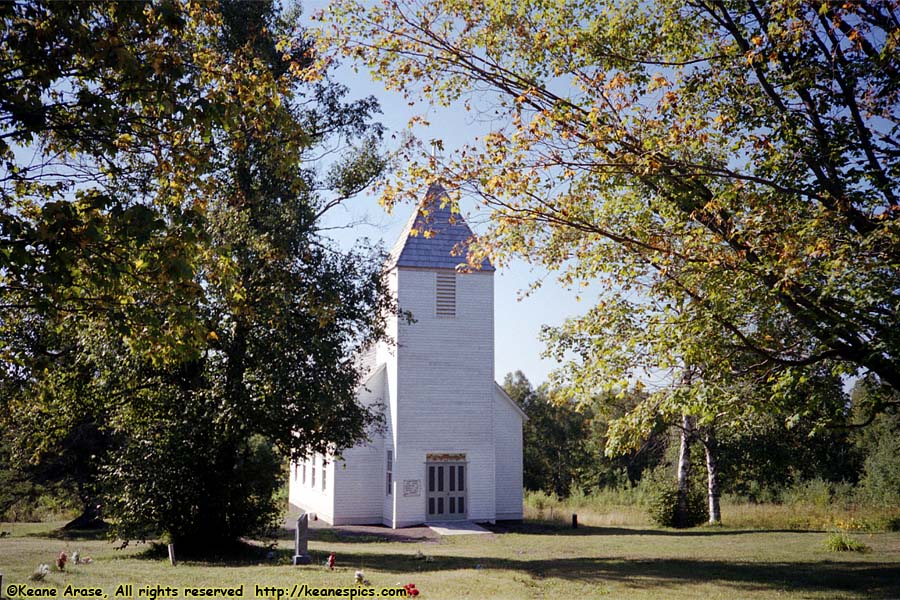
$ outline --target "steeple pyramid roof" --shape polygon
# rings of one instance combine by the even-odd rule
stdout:
[[[388,267],[408,267],[454,269],[459,265],[467,263],[467,249],[469,241],[474,239],[474,234],[460,214],[452,212],[449,197],[442,186],[437,183],[430,185],[423,200],[419,204],[401,234],[390,254]],[[481,271],[495,271],[490,262],[486,257],[481,264]]]

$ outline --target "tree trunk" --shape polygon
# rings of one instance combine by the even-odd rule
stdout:
[[[706,460],[708,475],[708,502],[709,524],[717,524],[721,523],[720,505],[720,497],[717,458],[717,442],[714,429],[710,427],[706,429],[704,441]]]
[[[684,414],[682,418],[681,441],[678,468],[678,504],[676,522],[677,526],[683,526],[688,520],[691,467],[690,447],[693,437],[693,417]]]
[[[79,495],[82,505],[82,511],[80,515],[66,524],[62,529],[69,530],[90,530],[105,529],[109,526],[103,519],[97,499],[85,491],[83,486],[79,483]]]

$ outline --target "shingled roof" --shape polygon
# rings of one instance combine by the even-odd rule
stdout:
[[[432,183],[390,253],[388,268],[398,267],[408,267],[454,269],[467,263],[466,251],[469,241],[474,238],[474,234],[460,214],[452,212],[448,195],[442,186]],[[494,268],[486,257],[481,264],[481,271],[493,271]]]

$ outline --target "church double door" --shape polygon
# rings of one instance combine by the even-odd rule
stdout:
[[[465,461],[428,461],[426,465],[426,500],[427,520],[435,521],[466,520],[467,511],[466,476],[467,466]]]

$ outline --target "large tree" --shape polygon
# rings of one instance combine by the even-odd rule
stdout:
[[[9,21],[30,26],[39,40],[48,26],[60,36],[55,42],[70,52],[38,58],[22,55],[16,80],[41,88],[47,69],[58,77],[32,103],[46,114],[55,114],[56,87],[63,106],[74,88],[78,110],[102,120],[95,149],[73,113],[55,130],[50,119],[33,125],[19,112],[8,116],[10,128],[25,120],[31,135],[8,149],[12,161],[29,142],[40,156],[59,136],[72,135],[65,157],[52,151],[44,161],[62,160],[57,183],[47,167],[31,174],[38,187],[12,186],[8,198],[30,209],[8,208],[6,222],[42,236],[49,206],[75,217],[58,220],[62,233],[40,243],[5,239],[23,250],[6,264],[3,399],[18,462],[50,463],[61,448],[78,454],[65,440],[87,418],[107,436],[108,448],[91,459],[100,479],[93,481],[121,537],[135,539],[166,532],[184,549],[201,543],[206,549],[267,527],[279,507],[272,503],[282,456],[341,450],[359,441],[379,417],[354,403],[360,375],[351,356],[381,336],[390,305],[381,272],[382,255],[369,247],[342,253],[319,231],[321,215],[363,189],[385,166],[378,152],[381,127],[370,123],[378,105],[370,99],[347,103],[344,90],[316,68],[308,39],[273,2],[167,3],[43,3],[14,9]],[[105,39],[121,40],[120,57],[95,66]],[[327,151],[343,156],[324,175],[313,167]],[[87,213],[99,226],[80,217],[84,198],[98,199]],[[153,88],[156,71],[173,80],[171,88]],[[83,181],[68,177],[78,169],[72,155],[91,177]],[[72,55],[88,66],[71,71],[63,60]],[[128,45],[147,36],[153,51]],[[130,153],[117,153],[116,140],[123,135]],[[22,167],[9,166],[10,178],[21,177]],[[105,84],[109,94],[93,94]]]
[[[324,41],[367,64],[390,87],[437,104],[461,103],[488,116],[493,129],[485,138],[447,158],[438,174],[451,189],[470,189],[492,207],[490,232],[481,237],[481,249],[499,260],[520,256],[558,271],[564,283],[591,287],[600,298],[587,313],[548,335],[559,356],[576,356],[565,377],[585,398],[598,386],[627,386],[651,371],[704,363],[708,380],[730,374],[753,375],[783,397],[809,377],[809,368],[825,368],[838,375],[870,371],[886,384],[900,389],[900,271],[900,145],[896,142],[900,117],[900,4],[896,0],[829,2],[810,0],[683,0],[661,3],[628,0],[583,3],[506,0],[484,3],[453,0],[395,1],[363,6],[355,0],[338,0],[330,11],[331,33]],[[386,203],[402,197],[433,170],[427,158],[419,160],[397,184],[385,187]]]

